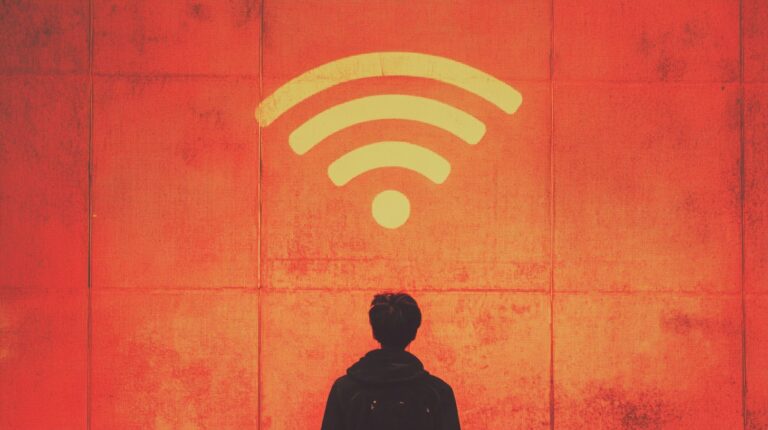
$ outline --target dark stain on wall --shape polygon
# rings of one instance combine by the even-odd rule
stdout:
[[[45,71],[84,72],[87,68],[87,41],[88,1],[76,0],[56,2],[12,1],[4,0],[0,2],[0,46],[4,47],[0,60],[0,69],[29,72]]]
[[[193,2],[190,7],[191,16],[196,19],[201,21],[205,21],[210,19],[210,12],[206,5],[199,2]]]
[[[631,392],[612,386],[599,386],[584,395],[585,413],[584,422],[603,423],[608,428],[630,430],[650,430],[661,429],[666,425],[679,419],[680,414],[676,411],[674,407],[665,400],[657,393],[639,391]]]
[[[747,410],[746,417],[746,430],[768,430],[768,409],[758,410],[751,409]]]

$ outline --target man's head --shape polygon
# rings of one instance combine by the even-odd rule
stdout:
[[[384,293],[375,295],[369,310],[369,319],[372,329],[374,338],[381,343],[382,347],[398,348],[403,349],[414,339],[421,322],[421,312],[416,302],[410,295],[403,293]]]

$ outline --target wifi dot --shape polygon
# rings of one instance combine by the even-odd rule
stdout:
[[[372,214],[374,219],[380,226],[391,229],[396,229],[402,226],[408,219],[410,215],[410,203],[407,197],[401,192],[394,190],[385,190],[376,195],[372,202]]]

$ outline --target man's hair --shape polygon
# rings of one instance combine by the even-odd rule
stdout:
[[[382,293],[374,296],[369,311],[369,319],[373,332],[373,336],[384,347],[390,347],[405,348],[415,337],[421,322],[421,312],[415,300],[410,295],[403,293]]]

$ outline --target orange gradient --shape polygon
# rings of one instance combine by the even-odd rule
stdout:
[[[197,428],[283,430],[319,428],[330,384],[354,361],[375,346],[365,313],[374,292],[405,289],[419,301],[425,320],[410,350],[454,389],[463,429],[763,429],[768,427],[768,62],[767,6],[763,0],[604,1],[280,0],[34,1],[0,3],[0,310],[0,429],[154,429]],[[382,69],[346,62],[334,80],[305,83],[311,90],[278,107],[268,97],[303,73],[337,60],[381,52],[427,54],[479,70],[522,95],[514,104],[497,106],[495,94],[463,86],[437,64]],[[461,111],[478,127],[465,136],[455,121],[384,109],[312,123],[340,105],[383,95],[405,96]],[[413,160],[383,159],[364,147],[402,141],[443,158],[434,171]],[[261,102],[280,110],[256,120]]]

